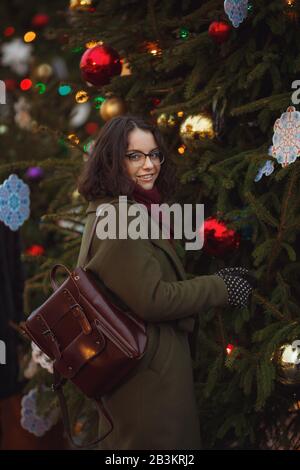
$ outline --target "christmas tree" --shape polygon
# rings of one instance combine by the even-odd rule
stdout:
[[[297,387],[299,380],[297,346],[293,342],[299,338],[298,308],[300,292],[298,279],[299,199],[296,194],[300,176],[298,121],[297,74],[300,70],[298,37],[299,0],[184,1],[142,2],[109,0],[101,2],[85,0],[45,3],[36,11],[35,2],[29,1],[16,17],[13,13],[19,2],[15,0],[3,6],[1,76],[6,83],[7,104],[0,108],[3,165],[0,167],[2,182],[13,172],[24,178],[30,168],[40,167],[38,179],[30,180],[32,215],[21,228],[26,247],[38,244],[45,247],[44,255],[32,258],[32,250],[23,256],[27,272],[25,313],[29,314],[49,293],[49,268],[58,261],[72,267],[76,263],[84,221],[86,203],[76,191],[76,181],[85,160],[89,158],[95,137],[105,122],[117,115],[128,113],[142,115],[158,125],[164,135],[170,157],[177,167],[180,184],[174,198],[181,203],[205,204],[205,243],[202,250],[185,252],[180,241],[176,245],[189,276],[212,274],[224,267],[245,266],[255,273],[257,285],[248,308],[240,309],[213,309],[199,316],[191,340],[194,363],[194,376],[205,448],[297,448],[298,404]],[[88,438],[86,423],[95,420],[95,428],[88,427],[89,433],[95,431],[97,415],[91,403],[69,384],[66,388],[74,431],[80,441]],[[41,366],[27,386],[32,389],[51,385],[51,373]],[[55,397],[49,392],[38,393],[41,413]],[[89,69],[87,57],[92,57],[96,67]],[[24,35],[31,31],[35,33],[28,44]],[[100,66],[104,57],[109,60],[110,66]],[[27,57],[22,64],[16,51]],[[40,23],[33,22],[38,13]]]

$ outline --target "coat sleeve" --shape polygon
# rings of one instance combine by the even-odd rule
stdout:
[[[188,280],[168,282],[163,280],[159,262],[153,254],[151,242],[141,239],[111,239],[99,240],[95,237],[92,247],[92,257],[86,267],[99,277],[106,287],[121,299],[136,315],[147,321],[169,321],[181,319],[189,316],[198,314],[210,307],[226,305],[228,299],[226,286],[222,278],[216,275],[197,276]]]

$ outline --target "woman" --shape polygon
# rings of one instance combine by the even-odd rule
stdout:
[[[187,335],[193,331],[196,315],[210,307],[225,305],[229,303],[239,305],[244,303],[235,296],[237,290],[245,302],[250,291],[250,285],[242,276],[246,270],[221,271],[216,275],[200,276],[187,280],[183,266],[172,245],[172,239],[100,239],[94,236],[87,267],[102,281],[105,295],[122,308],[128,309],[146,321],[148,340],[146,351],[138,366],[116,390],[105,396],[103,401],[109,410],[114,422],[114,429],[100,444],[98,448],[108,450],[135,449],[157,450],[184,449],[200,449],[200,431],[194,389],[191,356]],[[129,205],[135,202],[144,203],[150,211],[151,204],[168,201],[175,188],[175,170],[168,158],[163,141],[158,129],[140,118],[126,115],[112,119],[104,125],[96,142],[93,152],[79,180],[78,190],[89,201],[86,224],[78,261],[79,267],[85,258],[90,231],[95,219],[97,206],[126,194]],[[108,427],[104,420],[100,424],[102,435]],[[118,201],[113,203],[118,211],[119,207]]]

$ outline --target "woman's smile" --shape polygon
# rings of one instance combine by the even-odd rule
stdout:
[[[146,181],[151,181],[154,175],[154,173],[151,174],[139,175],[136,176],[139,178]]]

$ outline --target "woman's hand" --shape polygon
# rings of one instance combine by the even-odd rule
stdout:
[[[239,307],[243,307],[247,306],[249,296],[256,285],[257,282],[255,276],[251,273],[245,268],[241,267],[233,267],[231,268],[224,268],[215,273],[222,278],[226,285],[228,293],[228,304],[232,306]]]

